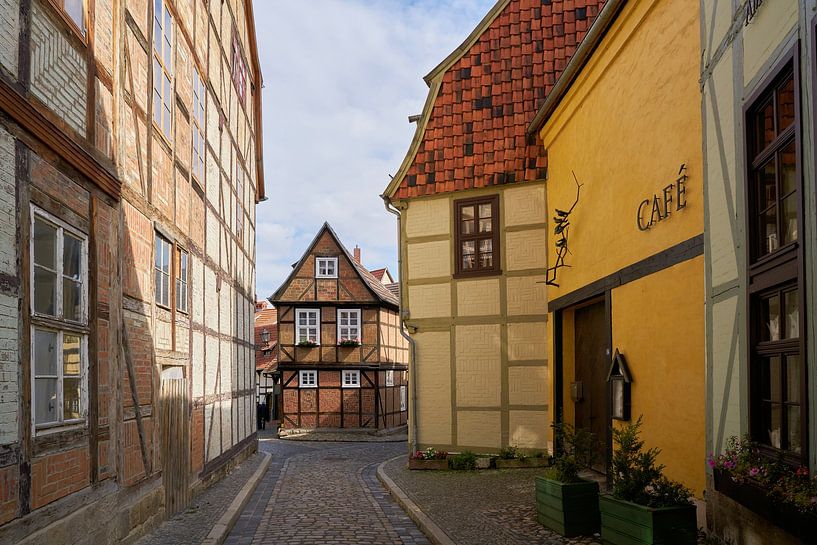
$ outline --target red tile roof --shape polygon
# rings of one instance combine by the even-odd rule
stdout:
[[[256,349],[256,370],[266,370],[277,361],[277,350],[276,350],[278,330],[277,325],[277,310],[273,308],[269,308],[255,312],[254,336]],[[266,329],[270,335],[270,340],[266,344],[262,339],[261,334]],[[269,355],[265,355],[264,352],[269,352]]]
[[[426,78],[431,88],[413,143],[402,166],[384,194],[391,198],[406,198],[546,178],[547,159],[541,143],[526,136],[526,129],[603,5],[604,0],[500,0],[464,44]]]
[[[385,268],[378,268],[380,269],[375,269],[370,271],[370,272],[377,280],[382,281],[384,274],[386,270]]]

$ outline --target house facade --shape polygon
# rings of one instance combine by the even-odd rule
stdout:
[[[0,543],[115,543],[136,539],[166,516],[184,508],[190,496],[256,449],[252,337],[255,203],[264,196],[260,133],[260,83],[251,2],[2,0],[0,4],[0,194],[3,209],[0,239],[0,317],[2,328],[0,380]]]
[[[338,428],[384,430],[396,429],[406,424],[408,399],[408,345],[401,333],[397,298],[357,260],[344,246],[328,224],[324,224],[285,282],[269,299],[278,311],[278,356],[277,370],[283,393],[281,424],[286,429]]]
[[[642,438],[648,446],[663,449],[657,461],[666,466],[664,474],[687,485],[701,501],[705,487],[704,396],[705,389],[703,220],[704,216],[703,167],[698,79],[700,55],[699,12],[681,0],[648,0],[637,2],[609,0],[529,128],[540,137],[548,156],[548,243],[549,356],[555,408],[568,422],[593,431],[606,447],[598,468],[607,474],[613,447],[612,428],[643,416]],[[703,523],[703,501],[698,502]]]
[[[542,2],[499,0],[461,46],[424,78],[430,90],[408,154],[382,197],[398,218],[402,317],[413,342],[412,389],[409,432],[412,449],[434,447],[451,451],[474,450],[493,453],[508,445],[533,450],[548,449],[553,410],[547,345],[546,232],[547,223],[545,189],[548,161],[540,145],[525,133],[529,123],[597,14],[603,1]]]
[[[817,377],[817,324],[812,311],[817,307],[817,262],[817,203],[815,199],[815,92],[817,68],[817,21],[814,1],[750,2],[729,7],[709,0],[703,2],[701,31],[703,59],[701,71],[704,152],[705,156],[704,187],[708,205],[705,217],[705,264],[707,384],[706,445],[708,453],[722,453],[731,437],[749,436],[770,459],[781,459],[793,468],[817,469],[817,398],[814,394]],[[815,533],[775,519],[758,507],[764,500],[762,490],[743,498],[719,486],[710,470],[707,480],[708,526],[713,533],[735,545],[773,543],[784,545],[811,542]]]
[[[258,417],[268,421],[278,419],[277,408],[279,399],[281,394],[280,389],[276,392],[274,375],[277,367],[277,310],[266,301],[256,302],[256,308],[254,320],[255,340],[256,405],[263,406],[258,408],[260,412]]]

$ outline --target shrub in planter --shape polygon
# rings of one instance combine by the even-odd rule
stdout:
[[[352,348],[360,346],[359,340],[352,338],[341,338],[338,343],[338,346],[341,347]]]
[[[431,447],[424,450],[418,450],[409,457],[409,469],[416,470],[444,470],[448,469],[448,463],[447,459],[448,453],[445,451],[439,451]]]
[[[553,425],[555,438],[561,449],[554,457],[554,465],[544,475],[535,479],[537,508],[537,520],[545,526],[567,537],[591,534],[598,531],[600,520],[598,505],[598,482],[583,480],[578,475],[579,471],[590,468],[597,458],[599,451],[599,444],[596,436],[586,429],[577,429],[565,423],[557,423]]]
[[[544,467],[549,465],[549,461],[545,455],[546,453],[538,450],[533,456],[523,453],[515,446],[508,446],[501,450],[499,456],[494,462],[497,469],[520,468],[527,468]]]
[[[696,509],[690,498],[693,494],[686,487],[663,476],[664,466],[656,463],[660,448],[644,449],[644,443],[640,438],[641,416],[637,422],[613,429],[613,439],[617,447],[611,462],[612,494],[600,496],[601,526],[602,541],[611,545],[654,544],[697,545]]]
[[[454,455],[449,458],[449,468],[455,470],[472,470],[476,469],[476,455],[472,452],[466,451],[461,453]]]

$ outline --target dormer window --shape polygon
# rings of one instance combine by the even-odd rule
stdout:
[[[316,278],[338,278],[337,269],[337,264],[338,260],[337,257],[316,257],[316,269],[315,274]]]

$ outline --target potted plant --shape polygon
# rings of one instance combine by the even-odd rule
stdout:
[[[813,538],[813,529],[817,527],[817,476],[812,476],[806,467],[797,467],[762,454],[760,448],[747,437],[740,439],[734,436],[729,438],[724,452],[716,457],[711,455],[708,462],[713,471],[715,490],[759,514],[781,528],[805,541]]]
[[[599,451],[599,444],[595,435],[586,429],[576,429],[567,423],[553,423],[555,439],[559,447],[553,461],[553,466],[543,475],[535,479],[537,509],[537,520],[545,526],[567,537],[592,534],[599,530],[598,494],[599,490],[598,482],[581,479],[578,474],[582,470],[589,469],[597,458]]]
[[[448,469],[448,462],[447,458],[448,454],[446,451],[439,451],[432,447],[422,450],[418,450],[411,455],[408,461],[410,470],[444,470]]]
[[[601,536],[604,543],[614,545],[652,544],[697,545],[696,507],[691,500],[692,492],[682,485],[663,476],[664,466],[656,463],[660,448],[644,449],[644,443],[640,438],[641,416],[637,422],[613,429],[613,440],[617,447],[611,460],[612,494],[602,494],[598,502],[601,513]]]
[[[508,446],[501,450],[499,456],[494,462],[497,469],[522,468],[527,468],[544,467],[550,464],[546,454],[546,452],[538,451],[531,455],[529,455],[519,450],[517,446]]]
[[[353,348],[360,346],[359,340],[355,338],[341,338],[338,343],[338,347]]]
[[[318,346],[318,343],[314,341],[307,339],[301,339],[297,344],[298,347],[305,348],[313,348]]]

